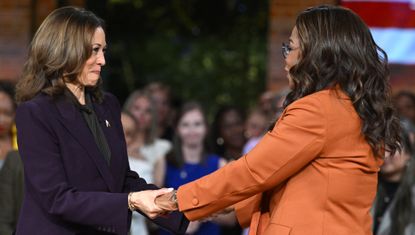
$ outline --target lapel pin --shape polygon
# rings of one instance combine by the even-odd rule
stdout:
[[[105,120],[105,123],[107,127],[111,127],[111,126],[108,120]]]

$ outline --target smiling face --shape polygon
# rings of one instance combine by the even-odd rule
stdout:
[[[223,138],[226,148],[241,149],[245,143],[244,130],[244,121],[240,114],[235,110],[231,109],[232,110],[229,110],[225,113],[220,121],[219,125],[220,131],[219,135]]]
[[[138,125],[138,127],[137,127],[139,131],[143,131],[148,130],[151,126],[152,114],[152,110],[151,103],[148,97],[144,96],[139,96],[134,102],[132,105],[130,110],[129,110],[136,120]]]
[[[297,28],[295,26],[292,31],[291,35],[289,39],[288,50],[289,51],[285,58],[285,64],[286,62],[285,68],[284,68],[287,73],[287,77],[289,82],[289,86],[292,90],[294,88],[294,84],[290,74],[289,71],[293,66],[297,64],[300,58],[300,45]]]
[[[203,115],[201,111],[196,109],[193,109],[184,114],[180,119],[177,127],[177,131],[183,145],[186,146],[193,147],[202,146],[207,133],[207,129],[205,121]]]
[[[384,159],[384,163],[381,167],[380,172],[382,174],[383,178],[388,179],[388,181],[394,181],[396,182],[400,180],[403,173],[409,160],[410,160],[410,156],[408,152],[404,149],[403,149],[402,153],[397,153],[393,156],[390,156],[387,152]]]
[[[106,49],[106,43],[104,30],[100,26],[95,31],[91,42],[92,46],[92,51],[91,55],[86,62],[81,72],[78,77],[78,82],[80,85],[90,87],[95,86],[100,78],[101,67],[105,65],[105,58],[104,54]]]

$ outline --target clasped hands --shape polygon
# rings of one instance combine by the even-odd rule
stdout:
[[[149,190],[134,192],[130,193],[128,198],[129,208],[135,210],[139,210],[149,217],[149,218],[153,219],[161,215],[167,214],[178,209],[177,202],[175,196],[175,191],[171,188],[164,188],[156,190]]]
[[[178,210],[178,205],[176,195],[176,191],[172,188],[163,188],[156,190],[149,190],[141,191],[130,193],[128,202],[130,206],[130,209],[139,210],[149,217],[149,218],[153,219],[159,216],[165,215],[173,211]],[[218,216],[232,212],[235,209],[231,206],[213,214],[209,217],[205,218],[203,221],[215,219]]]

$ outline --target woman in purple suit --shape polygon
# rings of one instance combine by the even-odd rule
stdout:
[[[105,55],[106,45],[103,21],[89,11],[72,7],[66,7],[55,10],[48,16],[37,31],[31,44],[28,60],[24,68],[23,76],[16,88],[16,98],[19,104],[16,115],[19,150],[24,164],[25,180],[25,195],[17,227],[17,234],[60,234],[128,234],[132,210],[137,210],[151,219],[164,212],[154,204],[155,197],[171,190],[161,189],[147,183],[129,168],[126,147],[120,120],[120,107],[116,98],[110,94],[102,92],[100,86],[101,82],[100,75],[101,69],[105,64]],[[183,233],[189,222],[178,212],[153,220],[174,233]]]

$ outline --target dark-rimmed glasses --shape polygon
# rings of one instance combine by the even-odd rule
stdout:
[[[293,50],[295,49],[293,48],[287,43],[282,43],[282,54],[284,59],[286,59],[289,53]]]

